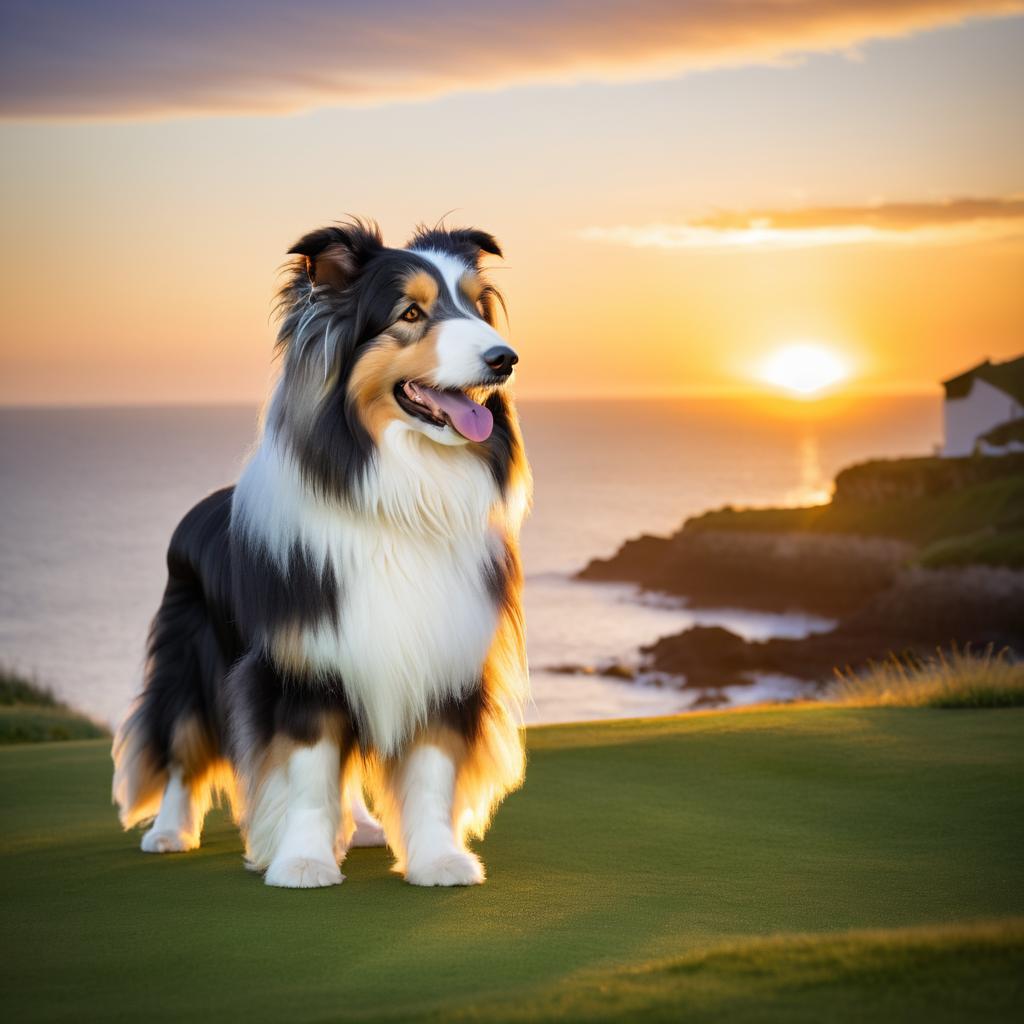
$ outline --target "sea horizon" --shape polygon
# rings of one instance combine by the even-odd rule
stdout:
[[[810,411],[828,409],[838,403],[848,404],[860,401],[895,399],[931,399],[942,402],[942,383],[931,384],[868,387],[861,389],[847,387],[831,392],[805,395],[761,388],[735,388],[638,392],[541,394],[520,396],[512,389],[517,405],[601,402],[625,403],[651,401],[656,402],[689,401],[736,401],[760,403]],[[196,398],[152,399],[140,401],[113,399],[54,401],[0,401],[0,410],[73,410],[182,408],[260,407],[269,400],[269,390],[266,396],[255,398]]]
[[[822,628],[810,617],[686,609],[682,603],[652,601],[628,585],[581,583],[572,578],[591,558],[609,556],[626,540],[641,533],[668,534],[688,516],[725,505],[812,504],[826,500],[836,470],[862,458],[927,454],[939,437],[939,402],[914,396],[864,403],[838,414],[818,405],[814,417],[771,416],[730,401],[578,403],[526,400],[518,404],[535,477],[535,503],[522,535],[530,657],[536,701],[530,721],[654,714],[686,709],[685,695],[600,678],[559,676],[547,670],[553,665],[634,659],[640,645],[694,624],[722,624],[752,639]],[[259,406],[254,402],[188,405],[0,407],[2,507],[0,660],[39,677],[61,697],[108,722],[116,721],[141,683],[144,636],[163,584],[163,552],[176,521],[204,494],[234,480],[254,439]]]

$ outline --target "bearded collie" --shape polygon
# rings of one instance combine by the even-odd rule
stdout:
[[[341,883],[340,862],[350,845],[389,845],[407,882],[424,886],[480,884],[485,870],[466,842],[482,835],[497,803],[523,779],[521,709],[528,689],[517,538],[530,498],[530,476],[507,385],[518,357],[493,327],[500,295],[480,270],[484,255],[502,255],[492,235],[475,229],[420,229],[404,250],[385,247],[376,224],[357,221],[313,231],[295,244],[278,307],[280,372],[254,449],[237,483],[202,500],[182,520],[169,543],[167,588],[150,630],[144,688],[115,737],[113,794],[125,829],[153,819],[140,844],[145,852],[194,850],[215,792],[227,793],[244,839],[246,864],[276,887],[315,887]],[[378,817],[363,803],[364,788]]]

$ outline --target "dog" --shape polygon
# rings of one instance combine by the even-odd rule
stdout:
[[[201,500],[178,525],[169,544],[167,586],[150,630],[143,689],[115,736],[113,794],[124,829],[153,820],[141,840],[142,851],[161,853],[198,848],[205,813],[218,793],[226,794],[243,836],[246,864],[273,886],[307,888],[342,883],[339,864],[350,845],[389,845],[407,882],[425,887],[482,883],[485,869],[466,843],[483,835],[497,803],[523,779],[522,707],[528,693],[518,534],[531,499],[531,478],[508,385],[519,357],[495,329],[496,308],[505,304],[480,267],[486,256],[502,256],[494,236],[477,229],[420,228],[404,249],[386,247],[376,223],[354,219],[306,234],[293,246],[278,304],[280,373],[262,417],[258,440],[236,483]]]

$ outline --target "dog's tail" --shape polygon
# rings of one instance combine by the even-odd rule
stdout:
[[[149,632],[144,687],[115,735],[112,752],[115,767],[112,790],[122,825],[127,829],[156,815],[171,767],[177,769],[195,801],[198,821],[211,801],[214,788],[229,789],[219,710],[221,684],[232,655],[230,639],[210,602],[210,587],[226,577],[228,550],[226,540],[231,496],[230,489],[212,494],[186,516],[173,536],[168,555],[169,577],[162,601]]]

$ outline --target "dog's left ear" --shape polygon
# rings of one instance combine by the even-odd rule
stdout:
[[[407,249],[434,249],[455,254],[477,267],[483,254],[488,254],[502,257],[502,250],[493,235],[482,230],[472,228],[445,230],[420,228],[408,244]]]
[[[497,241],[492,234],[478,229],[463,229],[451,232],[453,239],[466,246],[471,246],[474,251],[474,260],[478,261],[483,253],[494,255],[500,258],[504,255]]]
[[[289,254],[303,256],[305,260],[306,271],[313,285],[328,285],[341,289],[351,284],[371,257],[384,247],[379,227],[373,222],[355,221],[351,223],[319,229],[304,236],[289,249]]]

